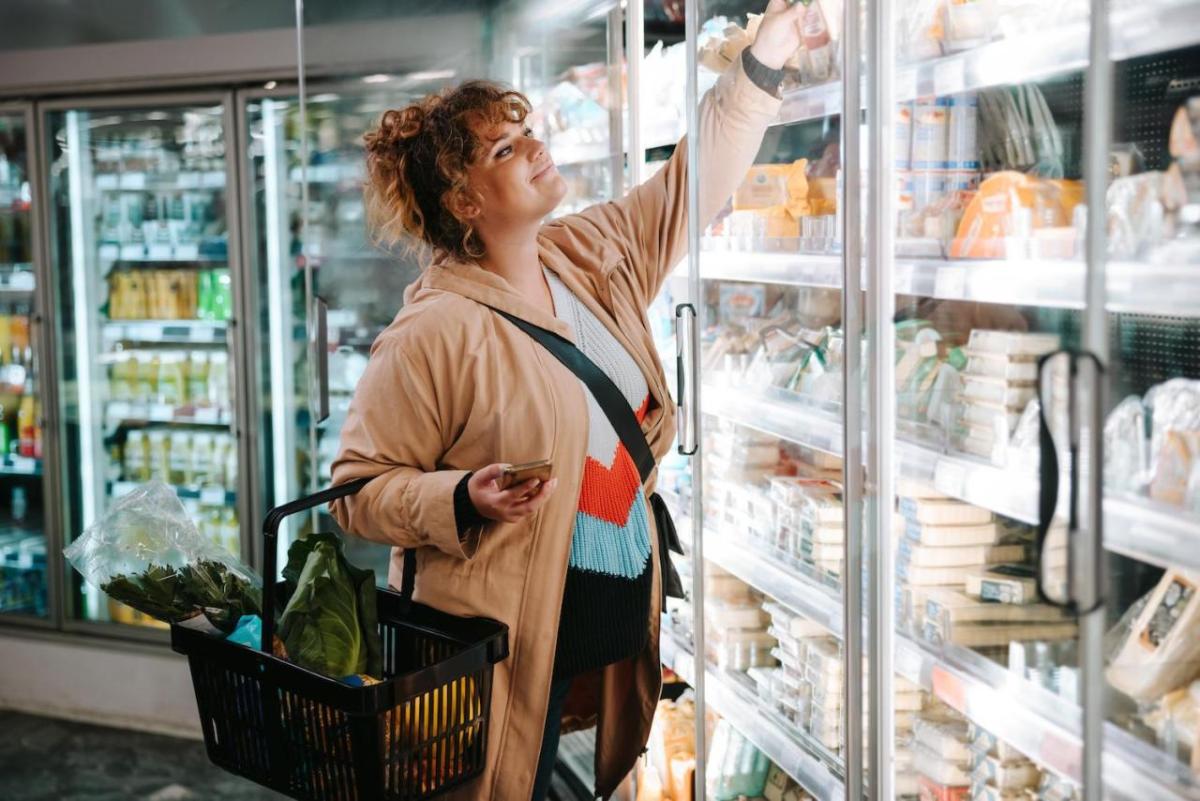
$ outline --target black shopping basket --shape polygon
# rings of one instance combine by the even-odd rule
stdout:
[[[271,654],[275,606],[285,604],[282,582],[264,595],[262,651],[258,651],[178,625],[171,626],[172,648],[188,657],[208,755],[215,765],[297,799],[316,801],[405,801],[434,798],[479,776],[485,765],[493,666],[508,656],[507,626],[489,619],[456,617],[412,601],[416,557],[407,550],[401,592],[377,591],[378,614],[383,646],[383,682],[358,688],[305,669]],[[368,481],[364,479],[334,487],[270,510],[265,522],[265,576],[275,576],[277,531],[283,518],[357,492]]]

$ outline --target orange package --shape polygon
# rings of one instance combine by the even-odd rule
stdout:
[[[1030,240],[1037,229],[1062,228],[1071,226],[1074,210],[1083,200],[1083,184],[1077,181],[1047,180],[1011,171],[994,174],[982,182],[976,195],[967,206],[949,251],[952,258],[993,259],[1021,255],[1008,252],[1009,240]]]

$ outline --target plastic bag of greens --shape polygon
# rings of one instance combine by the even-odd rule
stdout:
[[[106,514],[63,551],[68,561],[91,584],[106,592],[111,598],[160,620],[224,635],[232,631],[243,614],[261,615],[261,587],[259,577],[219,545],[199,533],[173,490],[162,482],[152,481],[117,500]]]

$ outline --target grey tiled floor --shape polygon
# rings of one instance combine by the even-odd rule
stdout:
[[[69,722],[0,711],[0,798],[4,801],[277,801],[285,797],[228,774],[209,763],[202,742]]]

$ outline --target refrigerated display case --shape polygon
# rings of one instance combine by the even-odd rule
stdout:
[[[37,273],[34,266],[34,236],[31,155],[32,107],[0,105],[0,500],[0,615],[47,619],[50,607],[47,561],[47,477],[43,455],[43,345],[34,322],[39,316]]]
[[[1200,525],[1192,444],[1200,307],[1194,190],[1198,4],[1176,3],[1115,7],[1108,24],[1111,40],[1093,39],[1087,4],[1047,7],[875,2],[832,16],[865,20],[860,50],[830,27],[842,78],[810,81],[805,72],[826,64],[805,51],[759,162],[812,158],[835,166],[832,192],[808,180],[809,220],[732,213],[692,240],[691,276],[707,346],[689,377],[701,390],[691,405],[702,430],[694,530],[703,547],[701,606],[718,637],[663,636],[664,663],[692,679],[703,664],[705,705],[728,718],[817,799],[854,796],[853,782],[873,797],[1195,798],[1195,629],[1190,625]],[[861,755],[842,770],[831,742],[851,747],[853,685],[862,690]],[[786,153],[783,143],[812,129],[830,132],[826,153]],[[741,38],[747,20],[723,4],[716,53]],[[1046,432],[1059,451],[1058,470],[1040,469],[1038,406],[1046,408]],[[857,686],[844,640],[861,612],[863,675]],[[840,111],[862,99],[867,126],[857,136],[841,127]],[[689,36],[703,71],[707,8],[697,2],[698,19]],[[843,586],[857,562],[868,569],[861,606]],[[1107,224],[1088,240],[1088,207],[1104,209]],[[1082,350],[1096,353],[1107,370],[1096,379]],[[814,673],[843,690],[815,696]],[[831,222],[821,222],[811,203],[829,198]],[[767,710],[750,695],[748,678],[767,691]],[[1100,517],[1104,550],[1086,545]],[[842,726],[813,725],[825,721],[840,700]],[[1038,358],[1065,347],[1073,354],[1052,359],[1040,370]],[[1040,496],[1058,478],[1058,507]],[[861,93],[853,65],[863,52]],[[1093,612],[1088,592],[1107,602]]]
[[[416,79],[381,74],[343,85],[318,87],[307,98],[307,148],[302,148],[299,98],[294,87],[243,93],[238,99],[245,139],[246,249],[253,277],[247,289],[256,325],[249,349],[257,366],[254,394],[260,510],[329,484],[343,424],[353,392],[375,339],[402,307],[404,288],[420,274],[419,255],[400,246],[389,249],[374,242],[366,227],[362,196],[366,162],[361,138],[387,110],[435,89],[452,74],[430,72]],[[352,559],[375,569],[378,580],[386,581],[387,549],[354,541]],[[313,523],[296,519],[280,542],[282,565],[290,541]],[[310,321],[323,314],[324,340],[310,340]],[[305,258],[312,267],[312,288],[305,284]],[[311,371],[314,355],[324,374]]]
[[[241,418],[238,317],[240,272],[236,256],[237,210],[233,167],[225,152],[233,117],[229,95],[46,103],[42,119],[48,188],[50,260],[55,282],[55,333],[61,446],[64,460],[63,527],[68,542],[103,515],[110,503],[146,480],[158,479],[172,486],[201,531],[237,555],[247,555],[239,521],[245,517],[244,438],[238,437]],[[153,626],[157,623],[116,603],[72,572],[69,615],[76,620]]]

